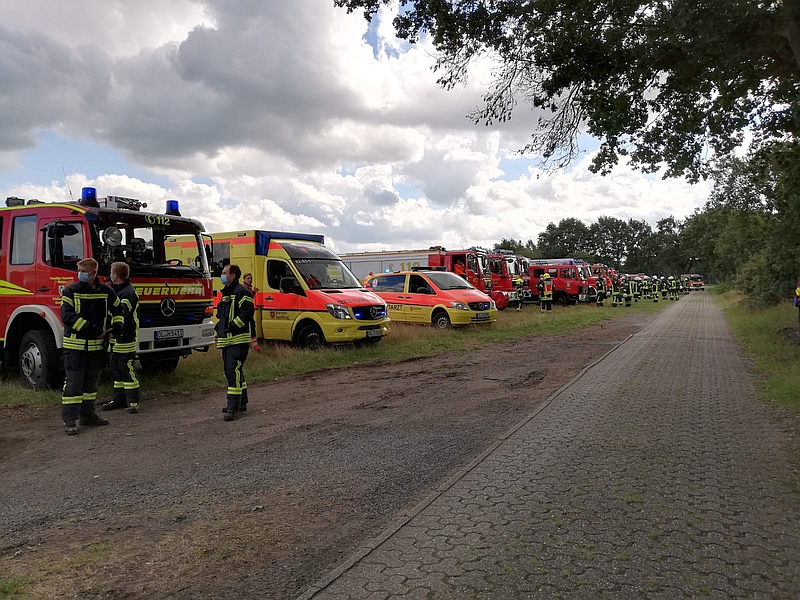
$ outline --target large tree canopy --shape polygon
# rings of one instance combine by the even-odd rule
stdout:
[[[577,135],[584,130],[602,141],[593,164],[594,171],[606,172],[625,155],[639,168],[652,173],[666,163],[668,176],[706,177],[714,166],[742,142],[745,130],[754,133],[756,146],[776,140],[795,140],[800,126],[798,79],[800,59],[800,0],[401,0],[402,9],[394,22],[399,37],[415,42],[422,33],[429,35],[439,54],[437,65],[440,83],[448,88],[466,80],[469,62],[488,51],[500,59],[495,81],[486,92],[484,106],[471,115],[478,123],[509,119],[519,98],[545,113],[525,150],[537,152],[556,167],[565,165],[578,154]],[[335,4],[351,11],[362,9],[368,19],[388,0],[334,0]]]

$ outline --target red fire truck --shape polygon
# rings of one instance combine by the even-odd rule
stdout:
[[[464,266],[464,277],[474,287],[490,296],[500,310],[508,306],[512,296],[513,285],[510,290],[494,288],[494,281],[489,268],[489,252],[485,249],[473,247],[468,249],[448,251],[439,245],[425,250],[393,251],[350,253],[340,255],[347,267],[362,281],[370,272],[374,274],[413,270],[419,268],[432,267],[442,267],[447,271],[457,273],[456,265],[460,261]]]
[[[10,197],[0,212],[0,327],[3,366],[18,369],[24,384],[40,389],[59,385],[61,380],[60,357],[63,335],[60,313],[61,294],[64,288],[77,280],[77,262],[91,256],[99,262],[99,278],[106,280],[111,262],[124,261],[130,265],[132,282],[140,297],[140,330],[138,355],[143,369],[169,372],[176,368],[180,358],[194,351],[206,351],[214,342],[211,301],[212,290],[202,223],[180,215],[177,201],[170,200],[166,214],[141,212],[146,205],[134,199],[110,196],[98,200],[95,188],[84,188],[80,202],[55,204]],[[197,261],[191,265],[165,259],[164,238],[177,234],[191,234],[196,241]]]
[[[530,277],[530,288],[533,300],[539,302],[537,285],[543,273],[549,273],[553,288],[553,301],[559,305],[574,304],[578,302],[584,302],[588,300],[588,282],[577,264],[562,263],[539,264],[539,259],[534,259],[529,269]]]

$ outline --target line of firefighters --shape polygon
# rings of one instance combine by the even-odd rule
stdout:
[[[603,306],[605,297],[611,297],[613,307],[624,305],[631,306],[633,301],[646,300],[652,300],[655,304],[660,300],[676,300],[682,295],[689,294],[689,285],[688,278],[683,280],[672,276],[667,277],[663,276],[632,276],[621,275],[613,277],[610,291],[606,289],[602,278],[597,278],[597,294],[596,305]]]

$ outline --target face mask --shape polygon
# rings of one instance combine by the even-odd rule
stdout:
[[[222,274],[220,277],[221,281],[223,285],[227,285],[228,283],[228,277],[226,274]]]
[[[79,274],[78,272],[78,278],[80,282],[84,283],[88,283],[89,281],[89,273],[84,272],[80,272]]]

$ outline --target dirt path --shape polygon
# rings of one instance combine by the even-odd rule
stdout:
[[[582,369],[646,323],[648,316],[637,312],[566,336],[530,338],[495,345],[481,351],[386,365],[361,366],[315,373],[251,386],[249,414],[232,424],[221,421],[222,392],[173,397],[145,406],[142,415],[113,414],[111,426],[69,438],[62,436],[57,406],[35,413],[0,411],[0,555],[0,580],[28,579],[35,597],[128,598],[224,598],[243,597],[286,598],[295,596],[350,554],[364,538],[376,535],[394,518],[415,504]]]

